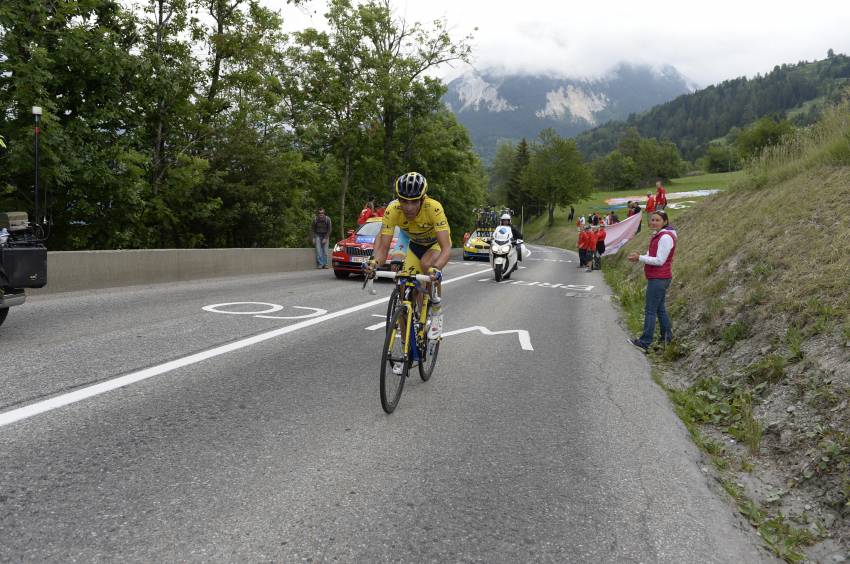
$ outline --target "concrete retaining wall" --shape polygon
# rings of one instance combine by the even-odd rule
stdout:
[[[144,250],[48,252],[47,286],[39,290],[32,290],[34,294],[96,289],[156,283],[181,281],[251,274],[282,272],[315,268],[314,249],[283,248],[246,249],[182,249]]]
[[[78,251],[48,252],[47,287],[27,291],[32,294],[52,293],[203,279],[220,277],[307,270],[315,267],[314,249],[309,248],[252,248],[248,249],[171,249],[104,251]],[[462,255],[462,249],[452,248],[452,259],[459,259]]]

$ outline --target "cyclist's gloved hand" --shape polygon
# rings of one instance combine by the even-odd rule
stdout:
[[[431,267],[428,272],[430,276],[431,276],[433,280],[440,281],[442,278],[442,274],[440,270],[434,267]]]
[[[377,267],[377,262],[374,257],[370,257],[364,264],[364,273],[367,278],[374,278]]]

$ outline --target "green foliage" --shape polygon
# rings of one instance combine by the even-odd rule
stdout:
[[[680,176],[684,170],[684,164],[675,145],[669,141],[660,142],[655,139],[643,139],[635,128],[627,128],[620,139],[618,148],[602,158],[593,161],[597,189],[608,190],[632,188],[642,185],[651,185],[656,179],[667,179]]]
[[[699,167],[703,170],[710,173],[734,171],[740,169],[740,161],[737,153],[734,148],[724,143],[710,143],[704,155],[699,162]]]
[[[393,16],[389,3],[376,0],[355,6],[347,0],[329,1],[326,31],[304,30],[287,43],[279,15],[256,0],[199,3],[192,0],[165,0],[131,8],[115,0],[72,0],[50,3],[10,0],[0,4],[0,134],[8,146],[0,155],[0,209],[33,209],[33,144],[31,105],[43,106],[39,184],[49,190],[50,249],[292,246],[305,244],[308,220],[316,206],[327,207],[341,230],[352,225],[366,195],[376,195],[382,204],[392,198],[388,179],[410,169],[426,173],[434,194],[443,198],[452,226],[466,227],[469,211],[484,200],[486,177],[464,131],[439,103],[445,85],[426,75],[438,63],[469,58],[468,38],[454,42],[444,21],[428,27]]]
[[[794,128],[790,122],[784,119],[775,120],[769,117],[763,117],[749,127],[740,132],[735,143],[739,159],[746,159],[754,156],[764,149],[765,147],[778,144],[784,136],[788,135],[793,132]]]
[[[539,140],[532,148],[531,157],[522,182],[527,186],[534,198],[544,203],[548,211],[549,225],[554,224],[554,211],[557,206],[564,206],[588,197],[592,190],[592,174],[589,168],[583,163],[574,141],[561,138],[553,129],[547,129],[541,132]]]
[[[509,192],[509,184],[512,178],[516,161],[516,157],[517,147],[510,141],[500,143],[497,147],[495,156],[492,164],[489,169],[489,180],[488,193],[492,195],[492,199],[491,203],[504,202],[508,202]]]

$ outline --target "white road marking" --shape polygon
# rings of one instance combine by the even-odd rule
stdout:
[[[298,306],[292,306],[296,309],[312,310],[312,313],[298,316],[279,316],[259,315],[281,311],[285,307],[281,305],[263,302],[232,302],[227,303],[215,304],[202,307],[203,310],[214,313],[237,315],[252,315],[257,318],[274,319],[305,319],[322,315],[327,313],[326,309]],[[258,311],[224,311],[218,308],[235,305],[260,305],[271,306],[267,309]]]
[[[534,286],[542,288],[559,288],[576,291],[585,292],[593,291],[594,285],[578,285],[558,283],[540,282],[530,282],[522,280],[516,280],[504,279],[500,282],[496,282],[491,278],[484,278],[482,279],[478,279],[477,282],[486,283],[491,283],[505,285]]]
[[[485,327],[481,326],[474,326],[443,333],[442,337],[450,336],[472,331],[478,331],[485,335],[490,336],[513,333],[517,333],[522,349],[525,350],[534,350],[531,344],[529,332],[525,330],[514,330],[492,331]]]
[[[383,314],[372,314],[373,317],[379,317],[384,319],[383,321],[377,324],[370,326],[369,326],[364,329],[372,331],[385,327],[386,323],[385,315]]]
[[[312,310],[312,313],[304,315],[298,316],[276,316],[260,315],[256,315],[253,317],[268,319],[305,319],[315,317],[326,314],[327,310],[319,308],[306,307],[298,306],[292,306],[296,309]]]
[[[282,310],[283,306],[281,305],[263,302],[231,302],[227,303],[215,304],[202,307],[202,309],[209,312],[236,315],[252,315],[272,313]],[[253,305],[270,306],[269,308],[258,311],[222,311],[219,308],[234,305]]]
[[[333,319],[363,310],[388,301],[388,296],[317,317],[313,318],[224,345],[159,365],[125,375],[29,405],[11,410],[0,414],[0,427],[19,421],[108,392],[146,379],[247,347]],[[481,274],[486,270],[467,274],[443,281],[443,285]]]

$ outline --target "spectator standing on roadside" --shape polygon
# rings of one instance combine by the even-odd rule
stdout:
[[[375,211],[374,199],[370,198],[365,205],[359,216],[357,222],[359,226],[365,224],[368,219],[377,215]]]
[[[597,232],[598,226],[593,226],[587,225],[588,232],[586,240],[587,255],[586,268],[586,272],[592,272],[594,264],[597,240]]]
[[[628,217],[630,217],[637,214],[638,216],[641,212],[641,209],[638,203],[630,201],[628,204],[629,208]],[[639,233],[641,228],[642,218],[640,223],[638,223],[638,227],[635,233]]]
[[[601,270],[601,258],[605,251],[605,239],[607,235],[604,224],[601,224],[596,234],[596,254],[594,266],[597,270]]]
[[[660,210],[664,210],[667,204],[666,191],[659,179],[656,183],[656,193],[655,197],[656,209]]]
[[[327,217],[323,208],[319,208],[315,217],[310,224],[310,234],[314,247],[316,255],[316,268],[328,269],[328,241],[332,226],[331,219]]]
[[[578,269],[586,266],[588,259],[588,244],[590,225],[588,224],[583,226],[579,230],[578,240],[579,258],[579,262]]]
[[[665,211],[656,210],[650,217],[650,227],[653,231],[647,254],[641,255],[637,252],[630,253],[627,258],[631,262],[640,262],[644,264],[644,272],[647,280],[644,327],[642,335],[637,339],[628,339],[631,344],[647,352],[654,339],[656,319],[660,322],[662,338],[665,344],[672,342],[672,325],[666,310],[666,294],[672,280],[672,265],[677,239],[676,232],[669,227],[669,220]]]
[[[569,220],[567,221],[571,221],[574,219],[575,211],[573,206],[571,204],[570,209],[570,211],[567,219]]]
[[[649,217],[656,209],[656,201],[654,195],[651,193],[647,193],[647,200],[646,204],[645,209]]]

